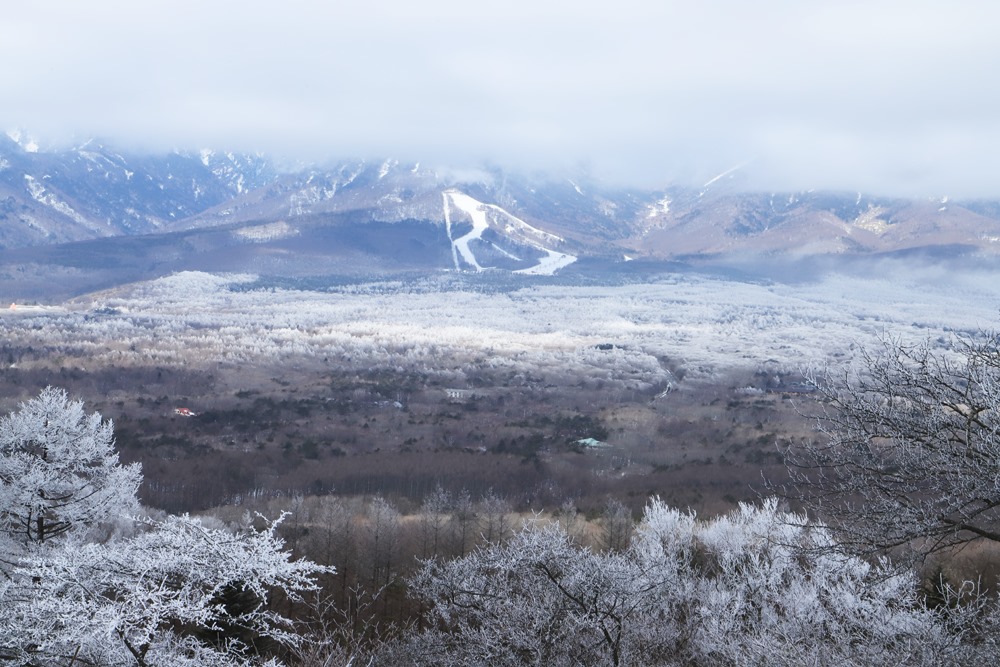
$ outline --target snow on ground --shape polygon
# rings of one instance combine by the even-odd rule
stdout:
[[[23,316],[43,314],[54,314],[67,313],[66,308],[59,306],[51,306],[32,304],[22,304],[12,303],[5,308],[0,308],[0,317],[13,316]]]
[[[648,213],[647,217],[654,218],[661,215],[665,215],[669,213],[669,207],[672,202],[668,195],[663,197],[663,198],[648,207]]]
[[[26,135],[19,130],[15,129],[16,130],[11,130],[6,133],[9,138],[16,143],[26,152],[31,153],[35,153],[39,152],[39,145],[35,139]]]
[[[51,193],[31,175],[25,174],[24,176],[26,188],[33,199],[67,217],[93,231],[102,232],[106,231],[100,226],[90,221],[64,202]]]
[[[462,259],[478,271],[484,270],[476,259],[469,245],[471,241],[481,238],[482,234],[489,228],[484,205],[480,202],[469,196],[455,190],[451,190],[444,193],[444,198],[446,221],[450,229],[450,220],[449,203],[468,215],[472,221],[473,229],[468,233],[452,241],[454,251],[461,255]],[[461,268],[455,255],[455,263],[456,269]]]
[[[241,228],[233,231],[233,235],[239,239],[251,242],[260,243],[284,238],[298,234],[298,231],[284,221],[277,222],[264,224]]]
[[[506,233],[518,233],[526,235],[530,237],[534,237],[535,241],[530,238],[525,240],[530,243],[536,243],[541,241],[558,243],[565,240],[561,237],[541,230],[532,226],[501,208],[494,205],[488,205],[488,208],[494,210],[507,218],[508,223],[505,227]],[[543,249],[542,245],[536,245],[536,247]]]
[[[459,257],[480,272],[484,269],[478,262],[470,246],[471,242],[481,238],[483,233],[490,227],[487,212],[493,212],[506,218],[507,222],[503,229],[504,233],[518,241],[547,254],[534,266],[515,271],[515,273],[538,275],[551,275],[556,271],[576,261],[576,256],[553,251],[541,242],[563,242],[562,238],[534,227],[497,206],[485,204],[457,190],[448,190],[443,193],[444,213],[448,235],[452,242],[453,259],[456,269],[461,268]],[[453,238],[451,230],[451,205],[468,215],[472,222],[473,230],[457,239]],[[510,253],[497,248],[505,255],[514,258]]]
[[[392,168],[398,165],[398,161],[391,159],[387,159],[382,164],[379,171],[378,178],[380,180],[386,176]]]
[[[544,249],[547,254],[547,256],[539,261],[535,266],[514,271],[513,273],[533,275],[552,275],[558,270],[575,262],[577,258],[571,255],[556,252],[548,249]]]

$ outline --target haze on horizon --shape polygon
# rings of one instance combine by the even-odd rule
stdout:
[[[748,186],[772,189],[841,189],[914,196],[1000,196],[992,165],[1000,148],[1000,91],[992,83],[1000,58],[994,29],[1000,22],[1000,5],[984,0],[939,3],[892,0],[804,3],[793,0],[622,2],[516,0],[488,7],[452,0],[321,3],[293,0],[284,3],[96,0],[86,3],[50,0],[5,7],[0,33],[1,129],[20,128],[47,142],[70,142],[95,137],[123,146],[153,150],[211,148],[268,152],[288,160],[317,161],[348,156],[385,157],[455,166],[491,163],[532,170],[577,169],[617,182],[644,186],[703,181],[737,164],[750,164]]]

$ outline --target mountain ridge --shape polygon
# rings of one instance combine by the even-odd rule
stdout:
[[[741,166],[727,171],[697,187],[669,186],[656,190],[609,187],[584,176],[532,176],[488,166],[465,170],[432,168],[416,163],[352,160],[286,171],[265,155],[204,150],[156,155],[132,154],[92,141],[71,149],[47,150],[0,135],[0,248],[6,265],[72,263],[74,251],[87,258],[95,252],[109,262],[120,248],[157,248],[117,262],[132,266],[145,256],[152,265],[210,267],[214,256],[222,269],[293,275],[328,270],[331,263],[347,272],[403,270],[497,270],[532,274],[565,270],[576,262],[614,264],[630,260],[667,261],[693,257],[728,258],[754,257],[871,256],[939,248],[989,259],[1000,253],[1000,201],[955,202],[945,198],[919,200],[825,191],[778,193],[745,191]],[[135,242],[110,242],[121,237],[136,237]]]

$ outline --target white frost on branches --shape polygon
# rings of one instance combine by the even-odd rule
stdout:
[[[37,397],[23,404],[20,410],[0,420],[0,529],[15,543],[41,544],[54,537],[75,529],[85,529],[97,523],[138,512],[136,493],[142,478],[138,464],[122,466],[114,449],[113,426],[111,422],[103,422],[99,414],[86,415],[81,401],[70,401],[64,391],[48,387]]]
[[[54,660],[75,654],[80,661],[106,665],[163,664],[242,664],[253,654],[253,641],[265,638],[294,646],[297,640],[289,621],[265,605],[270,592],[278,587],[293,595],[314,588],[313,576],[323,569],[307,561],[290,561],[271,525],[266,531],[239,534],[205,527],[199,520],[185,516],[145,522],[136,536],[103,544],[68,540],[19,566],[0,600],[8,610],[0,625],[1,645],[5,653],[27,661]],[[197,633],[210,640],[195,641]],[[198,660],[189,658],[194,648]]]
[[[140,510],[135,495],[141,477],[138,466],[121,466],[113,449],[112,425],[97,415],[86,416],[81,403],[69,401],[64,392],[49,388],[0,422],[0,510],[7,539],[0,547],[4,568],[0,589],[0,663],[43,665],[86,664],[103,665],[230,665],[263,664],[269,648],[298,643],[290,621],[268,605],[270,594],[280,590],[285,600],[298,601],[301,593],[315,589],[315,576],[329,570],[308,561],[293,561],[275,532],[278,521],[261,530],[232,531],[210,527],[187,515],[160,520],[129,518]],[[94,528],[113,522],[117,525],[112,537]]]
[[[758,507],[743,505],[733,514],[704,523],[655,499],[648,506],[631,546],[623,553],[598,553],[575,544],[560,526],[528,526],[507,543],[489,547],[450,562],[428,561],[411,582],[415,595],[433,605],[428,630],[393,647],[414,664],[661,665],[850,665],[947,664],[959,658],[959,647],[939,616],[919,603],[912,578],[857,558],[841,556],[828,549],[832,540],[829,530],[800,516],[779,511],[773,499]]]

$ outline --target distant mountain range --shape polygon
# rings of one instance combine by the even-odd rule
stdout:
[[[989,262],[1000,253],[1000,201],[907,200],[839,192],[760,193],[743,190],[741,169],[730,170],[699,187],[668,187],[652,190],[607,187],[581,176],[525,175],[494,168],[442,169],[388,160],[377,162],[351,161],[294,170],[280,169],[266,156],[206,151],[149,156],[119,151],[94,141],[68,150],[41,150],[16,136],[0,136],[0,287],[34,293],[57,276],[78,281],[80,290],[187,268],[251,272],[277,276],[383,274],[401,271],[454,269],[539,274],[613,267],[630,262],[721,261],[761,258],[854,257],[917,252],[968,256]]]

